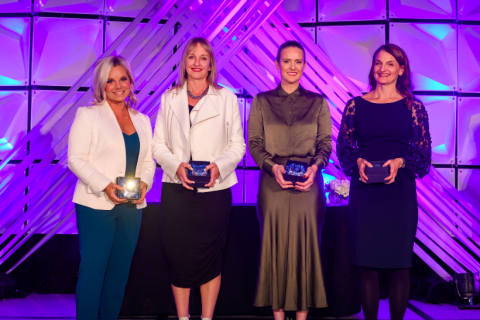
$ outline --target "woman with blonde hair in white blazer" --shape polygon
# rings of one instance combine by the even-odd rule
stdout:
[[[76,304],[77,320],[93,320],[98,318],[99,312],[101,320],[118,318],[128,277],[131,262],[138,238],[142,216],[141,209],[146,206],[145,197],[146,193],[152,186],[155,167],[151,149],[152,139],[152,130],[149,118],[134,109],[137,102],[134,92],[134,81],[129,63],[120,56],[108,56],[97,61],[94,69],[93,86],[95,104],[79,108],[70,131],[68,147],[68,167],[78,178],[73,199],[75,203],[80,246],[81,261],[76,292]],[[124,189],[115,183],[117,177],[140,177],[140,199],[129,202],[118,197],[114,191]]]
[[[161,203],[161,229],[162,241],[170,269],[172,289],[174,294],[179,320],[188,319],[188,311],[190,288],[200,286],[203,320],[212,318],[220,286],[220,276],[232,198],[230,187],[237,183],[235,171],[245,152],[245,145],[237,97],[230,91],[217,85],[215,57],[211,44],[204,38],[193,38],[185,45],[179,70],[179,81],[177,86],[162,95],[160,109],[157,117],[153,142],[154,157],[164,170]],[[187,170],[193,170],[190,161],[204,161],[210,163],[204,170],[210,170],[210,181],[199,187],[192,187],[193,181],[187,178]]]

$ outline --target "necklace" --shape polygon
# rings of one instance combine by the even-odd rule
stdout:
[[[187,82],[187,93],[190,98],[194,100],[199,100],[205,96],[208,92],[209,86],[207,85],[206,89],[199,95],[197,96],[193,95],[189,89],[188,84]]]

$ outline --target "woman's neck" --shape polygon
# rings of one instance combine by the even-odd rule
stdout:
[[[127,108],[126,101],[121,101],[121,102],[109,100],[107,99],[108,104],[115,114],[120,113],[127,111]]]
[[[371,91],[372,98],[380,100],[398,99],[403,97],[400,93],[396,87],[396,86],[395,82],[394,84],[383,85],[377,84],[376,88],[375,89]]]
[[[206,78],[202,79],[194,79],[188,78],[187,80],[188,84],[188,88],[192,94],[197,95],[198,95],[204,92],[208,85],[207,79]]]
[[[285,81],[282,78],[281,85],[282,89],[289,94],[295,91],[299,86],[300,85],[298,81],[293,83],[292,83]]]

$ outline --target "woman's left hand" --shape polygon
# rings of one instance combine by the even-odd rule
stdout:
[[[401,158],[395,158],[397,159],[389,160],[383,165],[383,167],[390,166],[390,174],[389,176],[384,179],[387,180],[386,184],[390,184],[394,182],[398,172],[398,169],[402,167],[403,163],[403,159]]]
[[[140,199],[132,201],[133,204],[142,204],[144,201],[146,196],[148,184],[142,181],[140,183],[140,192],[141,196]]]
[[[210,182],[209,183],[204,186],[206,187],[214,187],[215,184],[217,179],[218,179],[220,174],[219,171],[218,167],[215,162],[213,162],[206,166],[205,170],[211,170],[210,178]]]
[[[317,165],[313,165],[309,167],[308,167],[304,177],[308,179],[304,182],[296,182],[295,185],[295,190],[299,190],[300,191],[305,192],[309,191],[313,183],[317,173],[318,167]]]

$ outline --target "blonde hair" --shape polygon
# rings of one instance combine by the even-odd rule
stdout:
[[[126,105],[131,108],[135,108],[138,102],[138,100],[135,94],[134,78],[133,77],[130,64],[123,57],[119,56],[111,55],[98,60],[95,64],[93,77],[92,84],[93,93],[95,104],[100,104],[104,102],[106,98],[105,89],[109,76],[110,72],[112,68],[117,66],[121,66],[125,69],[130,81],[130,91]]]
[[[197,44],[200,44],[203,48],[210,56],[210,70],[207,77],[207,81],[209,85],[217,89],[223,88],[217,84],[217,74],[216,61],[214,51],[212,46],[206,38],[202,37],[194,37],[187,42],[183,51],[179,69],[179,75],[178,84],[174,88],[178,89],[183,87],[186,82],[187,82],[188,76],[186,69],[186,61],[190,52],[192,51]]]

